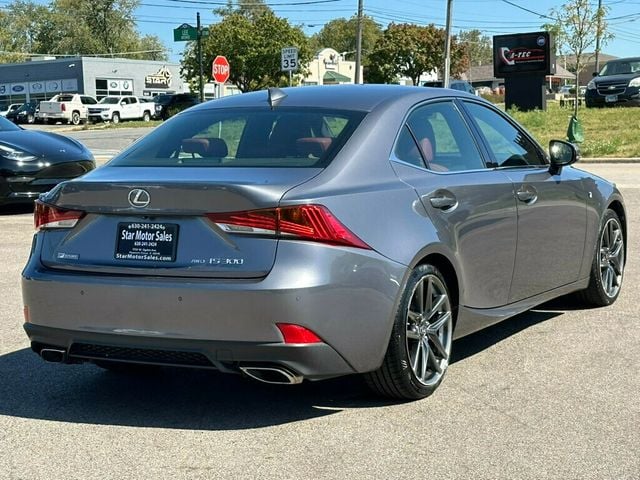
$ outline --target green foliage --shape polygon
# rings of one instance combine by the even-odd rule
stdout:
[[[470,65],[476,66],[483,65],[489,65],[493,64],[493,54],[492,39],[485,35],[483,35],[481,31],[476,29],[459,32],[458,40],[466,49]]]
[[[357,16],[354,16],[349,19],[343,18],[334,19],[329,22],[317,33],[312,36],[310,40],[312,50],[315,52],[325,48],[332,48],[341,53],[346,52],[351,55],[355,55],[356,46],[357,24]],[[382,35],[382,31],[379,25],[372,18],[365,15],[362,21],[362,64],[366,67],[371,63],[370,56],[376,42]]]
[[[209,37],[203,40],[203,64],[207,66],[208,74],[213,60],[218,55],[224,55],[230,63],[230,82],[234,84],[243,92],[258,90],[271,86],[282,86],[288,84],[288,77],[281,70],[281,48],[294,46],[299,48],[299,62],[301,67],[308,64],[312,57],[308,40],[300,28],[291,26],[287,20],[274,15],[271,9],[248,13],[237,11],[226,14],[221,22],[211,26]],[[195,42],[191,42],[183,55],[182,66],[183,75],[187,78],[194,78],[198,72]]]
[[[0,55],[1,62],[26,60],[26,53],[67,55],[118,54],[133,52],[142,52],[127,56],[127,58],[166,60],[165,48],[158,37],[152,35],[140,36],[136,29],[134,17],[135,10],[140,4],[140,0],[52,0],[48,6],[40,5],[32,1],[15,0],[0,12],[0,50],[17,53]]]
[[[444,53],[445,31],[432,24],[425,26],[420,26],[412,24],[397,24],[391,23],[377,42],[371,55],[372,63],[369,73],[369,80],[379,83],[389,83],[393,81],[399,76],[405,76],[411,78],[414,85],[418,85],[418,79],[423,72],[432,72],[443,67],[444,63]],[[467,69],[468,59],[467,52],[463,46],[453,37],[451,47],[451,76],[458,76]]]

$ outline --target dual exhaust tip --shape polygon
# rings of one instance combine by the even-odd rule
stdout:
[[[245,365],[238,368],[249,377],[260,382],[270,384],[287,384],[289,385],[302,383],[303,377],[282,366],[262,366],[258,365],[254,366]],[[67,353],[65,349],[47,348],[40,349],[40,355],[43,360],[53,363],[65,363],[67,359]]]
[[[289,385],[302,383],[303,377],[282,366],[240,366],[239,369],[249,377],[262,383],[275,384],[287,384]]]

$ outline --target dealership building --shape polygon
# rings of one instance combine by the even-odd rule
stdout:
[[[0,65],[0,105],[4,105],[34,100],[38,101],[47,100],[56,94],[64,92],[71,93],[82,93],[100,99],[108,95],[133,95],[143,97],[150,97],[163,93],[182,93],[188,91],[188,84],[180,77],[180,64],[157,61],[88,57],[71,57],[62,59],[33,60],[29,62]]]

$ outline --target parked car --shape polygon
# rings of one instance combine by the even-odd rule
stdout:
[[[108,96],[101,99],[97,105],[90,106],[88,110],[88,116],[90,121],[110,121],[116,124],[123,120],[142,120],[146,122],[150,120],[154,111],[153,104],[142,102],[136,96]]]
[[[602,306],[613,304],[620,292],[626,255],[627,217],[622,196],[613,184],[572,166],[579,157],[574,145],[555,139],[547,152],[513,119],[483,99],[454,91],[385,85],[343,85],[263,91],[218,99],[184,111],[84,177],[61,184],[38,201],[35,215],[36,237],[22,280],[26,330],[33,350],[45,360],[64,363],[91,362],[109,369],[165,365],[205,368],[242,373],[262,382],[291,384],[363,372],[370,386],[381,395],[411,399],[429,396],[441,382],[451,359],[453,340],[555,298],[578,290],[585,303]]]
[[[475,95],[476,92],[473,86],[468,82],[461,80],[451,80],[449,88],[461,91]],[[427,87],[431,87],[442,88],[444,82],[440,81],[431,81],[427,82],[423,82],[423,86]]]
[[[489,95],[493,94],[493,90],[488,86],[481,86],[477,88],[477,91],[478,95]]]
[[[44,101],[40,102],[39,111],[36,118],[44,123],[60,121],[68,124],[79,125],[82,121],[86,121],[88,117],[88,106],[97,104],[97,100],[91,96],[78,94],[57,94],[48,101]]]
[[[54,133],[32,130],[25,130],[4,118],[0,118],[0,205],[20,203],[32,203],[39,194],[49,190],[62,181],[80,176],[95,168],[94,158],[89,150],[76,140]]]
[[[153,100],[155,104],[155,111],[154,118],[165,120],[179,112],[199,103],[199,101],[197,97],[191,94],[162,94],[154,97]]]
[[[597,107],[622,105],[627,106],[640,106],[640,57],[635,57],[631,58],[624,58],[608,61],[598,75],[594,73],[594,77],[587,85],[585,99],[587,107]]]
[[[18,103],[14,103],[6,106],[3,106],[0,110],[0,116],[2,116],[6,117],[9,113],[14,111],[18,109],[23,104]]]
[[[19,124],[22,123],[26,123],[31,124],[35,123],[36,117],[39,110],[39,102],[35,100],[22,104],[18,109],[8,113],[6,117],[9,120]]]

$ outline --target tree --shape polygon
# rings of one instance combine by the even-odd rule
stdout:
[[[46,44],[42,42],[42,31],[50,20],[50,12],[47,7],[28,1],[18,0],[9,4],[4,11],[0,10],[0,51],[5,53],[0,53],[0,62],[13,62],[26,61],[28,53],[39,52],[45,48]]]
[[[334,19],[329,22],[317,33],[312,36],[310,40],[313,51],[317,51],[323,48],[332,48],[341,53],[355,54],[356,46],[357,22],[357,16],[354,16],[349,19],[343,18]],[[377,41],[382,35],[382,31],[379,25],[370,16],[364,16],[362,22],[362,63],[364,67],[370,65],[369,55],[373,49]]]
[[[229,80],[243,92],[258,90],[271,86],[286,85],[289,81],[280,68],[282,48],[294,46],[299,48],[299,65],[307,65],[312,58],[307,38],[300,28],[291,26],[286,19],[278,17],[269,9],[259,11],[251,10],[250,12],[236,11],[225,14],[222,21],[210,27],[210,35],[203,40],[203,63],[210,66],[217,55],[225,55],[231,66]],[[183,54],[182,73],[186,78],[194,78],[198,72],[195,43],[191,42]]]
[[[575,58],[574,72],[576,76],[576,87],[579,87],[577,79],[589,60],[585,57],[588,49],[595,45],[599,32],[601,45],[606,44],[613,36],[607,32],[607,25],[604,17],[608,11],[608,7],[599,8],[592,6],[590,0],[570,0],[558,9],[552,9],[548,15],[556,20],[543,26],[543,28],[556,34],[555,40],[560,51],[567,51],[573,54]],[[578,117],[578,104],[579,88],[576,88],[575,96],[574,117]]]
[[[2,51],[15,53],[0,55],[0,61],[24,61],[28,53],[69,55],[115,54],[144,51],[138,54],[126,55],[131,58],[166,60],[165,48],[157,36],[140,36],[136,29],[134,13],[140,2],[139,0],[52,0],[48,6],[40,5],[30,1],[16,0],[7,6],[5,11],[0,11],[0,45]]]
[[[493,64],[493,52],[492,41],[490,37],[483,35],[481,31],[476,29],[459,32],[458,41],[466,47],[470,66],[475,66]]]
[[[434,72],[442,68],[444,64],[444,53],[445,31],[436,27],[432,24],[425,26],[421,26],[410,24],[395,24],[391,23],[377,42],[371,54],[372,63],[370,70],[370,80],[381,83],[388,83],[394,80],[399,76],[405,76],[411,79],[414,85],[418,85],[419,78],[423,73]],[[456,77],[466,70],[468,63],[468,57],[465,49],[454,36],[451,45],[451,75]]]

